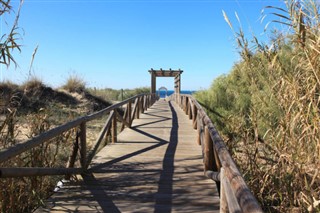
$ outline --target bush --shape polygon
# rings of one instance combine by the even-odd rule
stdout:
[[[266,211],[277,212],[307,211],[320,212],[320,175],[319,171],[320,159],[320,130],[319,126],[320,116],[320,83],[319,79],[320,61],[320,32],[318,28],[319,18],[319,4],[315,1],[290,1],[286,1],[287,10],[285,13],[280,9],[269,7],[282,16],[287,16],[290,29],[288,34],[272,33],[270,42],[267,46],[254,37],[253,43],[249,43],[242,30],[235,32],[237,42],[242,60],[234,65],[230,73],[215,80],[208,91],[201,91],[194,95],[206,107],[209,114],[223,134],[229,148],[240,168],[247,182]]]

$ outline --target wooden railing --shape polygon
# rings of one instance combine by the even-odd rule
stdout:
[[[263,212],[255,197],[251,193],[235,163],[227,149],[225,144],[219,135],[211,120],[198,102],[191,95],[173,94],[170,98],[178,103],[179,105],[185,112],[193,122],[193,128],[197,130],[198,134],[197,143],[202,146],[202,150],[205,175],[212,180],[216,181],[220,195],[220,212]]]
[[[133,97],[121,102],[89,115],[84,116],[59,126],[41,134],[29,140],[24,142],[0,151],[0,163],[6,162],[10,159],[44,143],[54,138],[71,129],[78,128],[76,137],[71,154],[65,168],[48,168],[40,167],[36,168],[32,167],[6,168],[0,168],[0,178],[15,177],[37,176],[50,175],[66,175],[66,178],[73,174],[80,174],[85,173],[94,156],[95,156],[104,137],[111,134],[112,141],[113,143],[117,142],[117,121],[122,122],[121,131],[123,130],[125,126],[131,127],[132,121],[136,118],[154,103],[157,99],[156,94],[141,94]],[[93,120],[100,118],[105,115],[109,115],[108,116],[102,129],[91,150],[87,151],[87,136],[86,134],[87,130],[86,123]],[[80,154],[79,158],[81,167],[75,169],[74,167],[78,152]],[[123,116],[120,116],[119,109],[126,105],[125,111]]]

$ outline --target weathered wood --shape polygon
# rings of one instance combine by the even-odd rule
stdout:
[[[140,115],[140,111],[141,103],[140,105],[141,101],[139,97],[138,96],[137,101],[136,115],[135,118],[138,119],[139,119]]]
[[[188,112],[189,118],[191,121],[193,116],[192,109],[192,104],[190,100],[188,102]]]
[[[130,124],[124,119],[123,118],[119,113],[115,113],[117,114],[117,118],[121,123],[122,121],[122,124],[130,128]]]
[[[93,158],[96,154],[106,133],[110,128],[111,127],[111,123],[113,120],[114,115],[115,111],[112,111],[109,115],[101,131],[100,132],[98,137],[94,145],[92,150],[89,152],[86,164],[86,168],[88,168],[88,167],[91,162]],[[120,117],[122,118],[121,115]]]
[[[116,110],[113,114],[112,119],[112,128],[111,132],[112,136],[112,143],[116,143],[117,141],[117,119],[116,112],[117,114]]]
[[[23,177],[37,176],[56,175],[65,175],[80,174],[84,171],[83,170],[82,168],[50,168],[34,167],[32,168],[23,167],[19,168],[0,168],[0,178],[4,178]]]
[[[141,96],[145,94],[142,94],[142,95],[138,95],[106,108],[92,114],[78,118],[72,121],[65,124],[59,126],[39,135],[31,139],[24,142],[0,151],[0,163],[5,161],[18,155],[47,141],[63,133],[64,132],[69,130],[78,126],[83,122],[87,122],[95,119],[100,117],[105,114],[106,114],[115,109],[118,108],[127,103],[131,100],[133,100]],[[152,95],[148,95],[149,98]]]
[[[202,133],[202,128],[201,124],[200,117],[201,116],[197,115],[197,134],[198,132],[197,137],[197,141],[198,145],[201,145],[201,133],[202,135],[201,131]]]
[[[69,168],[74,168],[74,166],[76,159],[79,148],[79,136],[77,133],[76,138],[76,140],[74,141],[71,155],[68,160],[67,165],[66,167]],[[66,178],[64,179],[69,180],[71,176],[69,175],[71,174],[69,174],[64,177]]]
[[[208,128],[210,136],[213,142],[214,147],[217,151],[218,156],[222,166],[225,170],[225,175],[229,182],[232,190],[235,194],[237,201],[243,212],[263,212],[255,197],[253,196],[245,182],[239,170],[238,169],[219,134],[213,125],[211,120],[202,108],[200,104],[194,99],[192,99],[198,110],[198,114],[203,122]],[[190,95],[182,95],[187,97],[194,98]]]
[[[128,103],[127,108],[128,106],[128,115],[127,113],[128,119],[127,117],[127,122],[129,125],[130,128],[131,126],[132,121],[131,123],[132,113],[131,115],[132,111],[132,103],[131,99]]]
[[[205,172],[205,176],[209,178],[210,179],[215,180],[213,181],[219,182],[221,180],[220,173],[220,172],[213,171],[209,170],[208,170],[206,171]]]
[[[227,177],[223,174],[222,175],[222,183],[226,200],[227,201],[228,211],[234,213],[241,213],[242,211],[238,203],[234,193],[231,188],[231,185]],[[225,204],[221,205],[224,206],[225,206]]]
[[[86,160],[87,150],[86,133],[86,122],[82,122],[80,125],[79,140],[80,138],[80,160],[81,166],[84,170],[86,167]]]
[[[197,109],[195,104],[192,105],[193,111],[192,109],[193,113],[193,128],[196,129],[197,129],[197,113],[198,109]]]
[[[224,187],[225,183],[224,170],[222,167],[220,173],[220,178],[222,183],[220,189],[220,213],[227,213],[229,212],[227,200],[226,196],[226,192]]]
[[[219,199],[215,183],[203,175],[203,166],[200,147],[195,143],[196,133],[192,128],[191,122],[175,104],[170,102],[171,107],[167,101],[158,101],[152,108],[148,109],[148,113],[141,114],[140,119],[135,119],[131,129],[127,128],[118,135],[118,142],[104,147],[95,157],[89,169],[91,176],[83,176],[83,181],[67,183],[51,198],[48,204],[48,211],[43,210],[38,212],[62,211],[67,212],[83,211],[100,212],[189,212],[217,213],[219,208]]]
[[[144,97],[143,95],[140,99],[140,112],[143,113],[144,113],[145,108],[144,107]]]
[[[135,118],[137,109],[138,102],[138,99],[135,99],[134,105],[131,115],[130,126]]]
[[[128,121],[128,109],[129,103],[128,103],[124,113],[124,120]],[[120,131],[121,132],[124,130],[125,126],[125,125],[126,124],[122,123]]]
[[[210,170],[214,170],[213,165],[213,158],[214,160],[213,153],[213,143],[209,133],[208,127],[206,126],[205,125],[204,134],[204,165],[205,171]]]

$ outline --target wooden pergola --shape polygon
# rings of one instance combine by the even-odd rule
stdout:
[[[159,70],[155,70],[151,68],[152,69],[148,71],[151,75],[151,90],[150,90],[152,94],[156,93],[156,77],[173,77],[175,78],[174,83],[174,91],[176,94],[180,94],[181,88],[181,75],[183,71],[179,69],[177,70],[171,70],[173,69],[165,70],[161,69]]]

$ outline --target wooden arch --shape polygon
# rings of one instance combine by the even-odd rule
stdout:
[[[181,88],[181,75],[183,71],[179,69],[177,70],[172,70],[171,68],[168,70],[163,70],[162,68],[159,70],[155,70],[151,68],[152,69],[148,71],[151,75],[151,87],[150,92],[153,94],[157,93],[156,92],[156,77],[173,77],[175,78],[174,83],[174,91],[176,94],[180,94]]]

